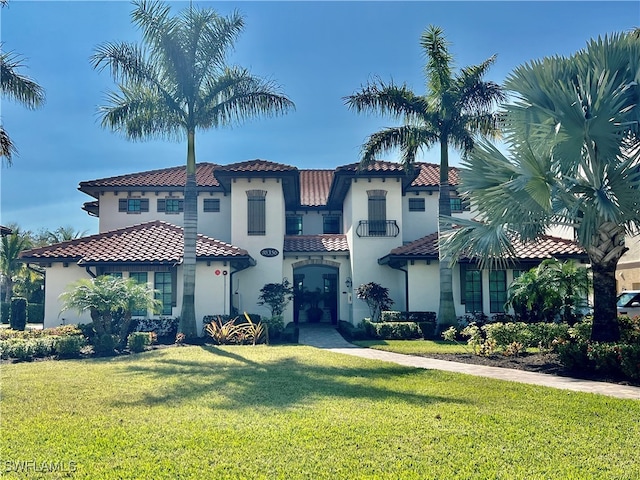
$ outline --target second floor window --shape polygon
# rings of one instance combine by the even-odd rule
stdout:
[[[119,212],[124,212],[132,214],[140,213],[149,211],[149,200],[144,198],[124,198],[119,200]]]
[[[220,199],[204,199],[203,204],[203,211],[206,212],[220,212]]]
[[[298,215],[290,215],[286,217],[286,235],[302,235],[303,231],[303,225],[302,216]]]
[[[425,210],[425,199],[423,198],[409,198],[408,205],[410,213],[411,212],[424,212]]]
[[[157,202],[157,212],[174,213],[178,213],[183,212],[184,204],[184,200],[175,198],[168,198],[164,199],[159,199]]]
[[[248,235],[252,236],[259,235],[266,235],[266,209],[265,207],[267,191],[263,190],[250,190],[246,192],[248,203]]]
[[[340,234],[340,216],[336,215],[325,215],[323,218],[323,234]]]
[[[383,190],[367,190],[368,198],[368,224],[369,222],[368,230],[370,236],[385,236],[386,232],[386,197],[387,191]]]

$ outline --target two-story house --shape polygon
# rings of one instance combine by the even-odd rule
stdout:
[[[198,231],[196,279],[196,317],[246,311],[266,315],[270,311],[257,304],[260,290],[266,283],[292,282],[298,293],[285,312],[285,322],[319,321],[336,323],[340,319],[356,324],[369,315],[366,303],[354,297],[357,286],[373,281],[388,288],[396,310],[437,311],[439,296],[437,219],[439,166],[422,162],[408,175],[398,163],[378,162],[360,172],[356,163],[329,170],[305,170],[260,159],[227,165],[203,163],[197,165],[198,205]],[[88,317],[68,311],[61,314],[58,297],[74,280],[108,274],[131,277],[156,289],[162,304],[161,312],[133,312],[140,316],[178,316],[182,294],[183,191],[186,167],[181,166],[82,182],[78,189],[93,198],[82,208],[99,219],[99,234],[23,252],[22,261],[46,268],[45,305],[45,326],[88,321]],[[454,268],[454,289],[457,315],[481,311],[487,314],[503,312],[507,288],[515,275],[549,257],[586,260],[585,252],[570,240],[548,236],[535,244],[521,246],[514,270],[478,270],[473,259],[463,258]],[[458,169],[450,168],[449,180],[453,188],[451,203],[454,216],[472,218],[472,212],[454,190],[458,183]],[[312,318],[311,306],[321,311],[319,320]]]

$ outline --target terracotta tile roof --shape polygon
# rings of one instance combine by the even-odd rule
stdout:
[[[336,172],[340,171],[363,172],[395,172],[404,173],[404,169],[402,165],[394,162],[382,161],[374,161],[369,166],[362,170],[359,170],[359,163],[354,163],[342,166],[336,167]]]
[[[218,165],[215,170],[221,172],[278,172],[297,171],[296,167],[291,166],[268,161],[259,159],[224,165]]]
[[[525,244],[517,241],[514,245],[516,258],[520,260],[540,260],[558,256],[586,256],[585,250],[575,242],[563,238],[548,236],[542,236],[538,241]],[[424,237],[390,251],[390,256],[422,257],[429,258],[438,258],[438,234],[434,233]],[[468,259],[470,258],[462,256],[461,259]]]
[[[348,252],[349,248],[345,234],[322,234],[320,235],[311,235],[285,236],[283,252]]]
[[[35,262],[51,260],[64,261],[77,261],[81,264],[116,262],[139,263],[177,263],[182,260],[183,244],[183,228],[161,221],[153,221],[65,242],[29,250],[22,252],[21,259]],[[197,239],[196,256],[203,258],[224,257],[222,258],[248,257],[247,251],[212,238],[199,234]]]
[[[435,187],[439,186],[439,176],[440,168],[438,164],[424,163],[416,163],[420,167],[420,171],[417,177],[411,184],[412,187]],[[459,171],[458,167],[449,167],[449,184],[456,187],[460,182]]]
[[[334,174],[334,170],[300,170],[299,175],[301,197],[300,202],[300,206],[323,206],[327,204],[330,189]]]
[[[177,166],[168,168],[148,171],[82,182],[81,181],[79,190],[84,191],[89,189],[104,188],[145,187],[184,187],[186,180],[186,166]],[[198,186],[203,187],[216,187],[220,185],[213,175],[213,171],[218,165],[211,163],[198,163],[196,166],[196,181]]]

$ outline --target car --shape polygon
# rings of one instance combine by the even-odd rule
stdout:
[[[625,315],[631,317],[640,316],[640,290],[632,290],[630,291],[622,291],[617,298],[617,309],[618,315]]]

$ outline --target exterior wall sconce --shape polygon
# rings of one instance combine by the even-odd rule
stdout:
[[[347,277],[345,281],[345,284],[347,289],[351,289],[352,285],[352,279],[349,277]]]

